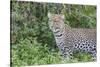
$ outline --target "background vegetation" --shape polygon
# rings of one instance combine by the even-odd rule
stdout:
[[[85,53],[78,52],[78,54],[75,53],[73,56],[75,58],[67,60],[66,59],[62,60],[63,59],[60,55],[59,51],[57,47],[52,33],[49,28],[48,23],[48,19],[47,14],[48,12],[60,14],[64,14],[66,19],[65,18],[65,23],[70,26],[72,27],[83,28],[95,28],[96,26],[96,6],[82,5],[75,5],[67,4],[43,3],[30,2],[18,1],[11,1],[11,36],[11,66],[18,66],[18,67],[22,65],[22,66],[27,65],[32,65],[49,64],[55,64],[66,63],[79,62],[90,61],[91,56],[90,55],[90,54],[85,52]]]

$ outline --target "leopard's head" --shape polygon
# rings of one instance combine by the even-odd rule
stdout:
[[[54,14],[48,13],[49,23],[48,21],[50,29],[54,32],[58,29],[58,30],[63,29],[64,25],[64,15],[60,14]]]

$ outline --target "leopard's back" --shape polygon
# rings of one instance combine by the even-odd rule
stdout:
[[[78,38],[81,39],[79,38],[91,40],[92,39],[96,39],[96,29],[92,29],[82,28],[73,28],[72,30],[73,36],[76,38]]]
[[[70,46],[71,44],[73,48],[75,48],[77,47],[76,46],[80,45],[79,46],[87,45],[90,46],[94,46],[92,45],[96,46],[96,29],[92,29],[78,28],[74,28],[70,29],[70,31],[66,30],[66,36],[65,34],[66,40],[65,38],[66,46],[68,45],[68,41],[72,41],[71,42]],[[78,48],[79,48],[78,46],[77,49]],[[69,38],[68,39],[68,37],[69,37]]]

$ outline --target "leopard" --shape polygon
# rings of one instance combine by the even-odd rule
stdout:
[[[96,53],[97,54],[96,46],[97,48],[96,43],[96,29],[94,28],[73,28],[68,25],[65,24],[65,16],[62,14],[58,14],[48,13],[48,24],[50,29],[53,33],[56,43],[56,44],[59,49],[59,52],[60,50],[62,56],[68,58],[72,57],[73,52],[78,50],[79,51],[89,52],[90,53],[92,57],[91,56],[91,60],[96,61],[97,59]]]

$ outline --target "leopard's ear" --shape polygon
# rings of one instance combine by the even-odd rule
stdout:
[[[49,11],[48,16],[49,19],[52,15]]]

